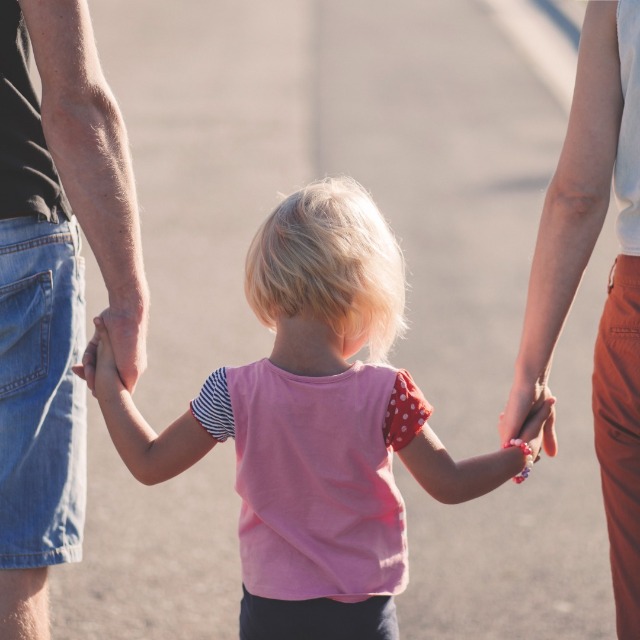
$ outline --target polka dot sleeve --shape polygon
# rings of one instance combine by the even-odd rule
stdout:
[[[431,414],[433,409],[414,382],[408,372],[404,370],[398,370],[396,379],[387,410],[383,432],[386,444],[397,451],[408,445],[425,423]]]

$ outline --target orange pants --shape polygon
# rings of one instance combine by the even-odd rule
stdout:
[[[593,402],[596,450],[601,469],[602,486],[610,544],[610,557],[616,609],[618,638],[622,640],[640,640],[640,257],[618,256],[609,287],[609,293],[601,321],[595,351],[593,382]]]

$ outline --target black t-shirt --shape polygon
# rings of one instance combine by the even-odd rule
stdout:
[[[61,186],[60,180],[45,142],[41,121],[39,102],[28,72],[31,53],[31,47],[21,11],[17,0],[0,0],[0,219],[27,215],[40,214],[54,219],[61,214],[69,218],[70,208]]]

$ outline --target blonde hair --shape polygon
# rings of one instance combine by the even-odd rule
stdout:
[[[351,340],[366,338],[369,350],[369,360],[384,361],[395,339],[405,331],[405,272],[403,255],[391,230],[366,190],[352,178],[326,178],[310,184],[285,198],[260,226],[251,244],[246,258],[245,295],[257,318],[266,326],[274,330],[278,316],[292,317],[304,312],[327,322],[337,334]]]

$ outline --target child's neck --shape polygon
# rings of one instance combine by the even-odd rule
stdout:
[[[274,365],[284,370],[297,375],[316,377],[335,375],[347,370],[352,366],[343,358],[343,340],[324,321],[300,316],[296,316],[292,318],[280,318],[277,323],[276,337],[270,360]]]

